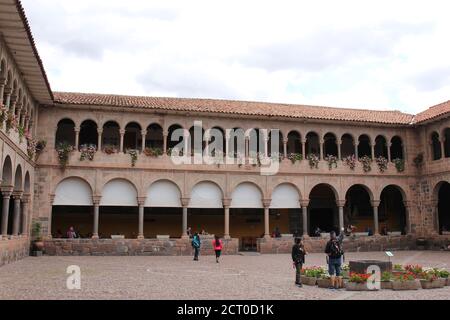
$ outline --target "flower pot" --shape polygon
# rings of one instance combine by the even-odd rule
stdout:
[[[433,289],[433,281],[421,279],[420,282],[422,289]]]
[[[301,277],[301,281],[303,285],[314,286],[317,284],[317,278],[313,277],[309,277],[302,275]]]
[[[417,280],[409,280],[407,281],[393,281],[392,284],[392,289],[395,290],[418,290],[421,286],[420,282]]]
[[[446,286],[446,279],[442,278],[438,278],[438,279],[432,282],[433,289],[434,288],[442,288]]]
[[[393,281],[381,281],[380,284],[380,288],[383,290],[392,290],[393,288]]]
[[[37,240],[33,242],[33,250],[36,251],[43,251],[44,247],[44,242],[39,240]]]
[[[327,288],[331,287],[331,279],[317,279],[317,284],[319,288]]]
[[[450,278],[446,278],[445,281],[446,279],[445,284],[446,286],[450,286]]]
[[[346,290],[349,291],[369,291],[366,281],[365,283],[363,283],[347,282],[345,285]]]

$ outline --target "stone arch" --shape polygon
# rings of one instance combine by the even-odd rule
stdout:
[[[182,194],[181,190],[178,185],[174,182],[168,179],[159,179],[161,180],[154,181],[148,188],[146,192],[146,198],[144,206],[147,207],[172,207],[177,208],[182,206],[181,200]]]
[[[320,154],[320,145],[319,136],[316,132],[312,131],[311,131],[307,133],[306,138],[306,156],[310,154],[314,154],[317,156],[321,155]]]
[[[348,133],[346,133],[342,135],[341,140],[341,157],[344,158],[355,154],[355,140],[353,135]]]
[[[191,191],[190,195],[190,199],[189,208],[213,208],[217,209],[219,208],[223,208],[223,203],[224,193],[221,187],[216,182],[208,180],[204,180],[195,184]]]
[[[80,177],[72,176],[63,179],[58,183],[54,191],[55,197],[53,205],[74,206],[91,206],[93,203],[93,191],[92,187],[88,181]]]
[[[391,139],[391,145],[390,149],[391,157],[392,160],[399,159],[404,159],[403,142],[401,137],[397,135]]]
[[[375,139],[375,150],[374,148],[375,153],[375,157],[383,157],[387,159],[388,157],[388,148],[387,141],[388,141],[384,135],[378,135]]]
[[[27,171],[25,175],[24,186],[24,190],[25,194],[30,194],[31,192],[31,180],[29,171]]]
[[[370,137],[366,134],[363,134],[359,136],[358,141],[358,157],[361,158],[364,156],[369,156],[367,157],[372,158],[371,145],[371,141]]]
[[[387,235],[387,233],[393,231],[400,232],[403,234],[407,233],[406,226],[407,228],[407,212],[404,204],[407,199],[405,191],[401,186],[394,184],[387,184],[381,191],[380,195],[379,216],[381,235]]]
[[[117,121],[113,120],[109,120],[104,123],[102,127],[102,147],[104,150],[107,149],[112,149],[109,151],[119,151],[120,143],[120,125]]]
[[[5,186],[12,186],[13,182],[12,179],[13,171],[12,166],[12,162],[10,157],[11,156],[7,155],[3,163],[2,172],[2,184]]]
[[[80,124],[79,141],[79,147],[86,145],[87,146],[93,146],[97,147],[98,141],[98,127],[96,122],[92,120],[88,119],[89,120],[85,120]]]
[[[231,194],[231,208],[263,208],[263,202],[262,204],[263,197],[263,193],[259,186],[254,183],[250,182],[242,182],[237,185],[234,189]]]
[[[124,207],[137,206],[137,200],[138,192],[136,187],[134,183],[127,179],[121,178],[115,178],[110,180],[103,186],[101,194],[101,199],[100,206],[119,206]]]
[[[125,127],[124,142],[124,152],[128,149],[142,150],[142,129],[141,125],[137,122],[133,121],[128,123]]]
[[[437,203],[437,219],[438,219],[437,223],[438,229],[441,234],[444,232],[450,232],[450,181],[441,181],[435,185],[433,194],[434,198]]]
[[[337,200],[339,200],[339,196],[335,187],[327,183],[318,183],[309,191],[309,208],[308,217],[310,234],[317,237],[319,232],[327,232],[334,231],[339,232],[339,225],[337,207]]]
[[[345,226],[351,225],[355,226],[357,232],[363,232],[368,231],[370,236],[374,233],[373,226],[373,193],[369,187],[363,184],[352,184],[347,190],[345,194],[344,221]]]
[[[17,191],[23,191],[23,177],[22,168],[20,164],[19,164],[16,169],[15,173],[14,184],[14,190]]]
[[[271,198],[271,203],[270,208],[279,208],[283,209],[300,208],[301,194],[299,188],[295,184],[287,182],[283,182],[274,187],[272,191]]]
[[[432,154],[432,158],[433,160],[437,160],[442,158],[442,151],[441,146],[439,133],[435,131],[431,133],[431,142]]]
[[[72,119],[68,118],[64,118],[59,121],[57,125],[57,128],[55,136],[55,146],[56,148],[60,144],[66,143],[72,146],[75,146],[75,123]]]
[[[146,139],[145,144],[146,148],[158,149],[163,150],[164,144],[164,135],[162,126],[158,123],[152,123],[147,127],[146,132]]]
[[[324,157],[326,157],[329,155],[338,156],[338,150],[337,139],[335,134],[331,132],[329,132],[325,134],[323,139],[324,143]]]
[[[302,141],[300,132],[297,131],[297,130],[293,130],[288,133],[287,138],[287,153],[290,154],[302,154]]]

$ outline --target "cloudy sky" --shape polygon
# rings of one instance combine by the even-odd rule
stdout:
[[[260,1],[134,0],[22,0],[53,90],[159,96],[217,98],[379,109],[392,109],[415,113],[433,105],[450,99],[450,10],[447,0],[371,1],[298,1]]]

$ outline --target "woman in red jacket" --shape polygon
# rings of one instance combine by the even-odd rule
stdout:
[[[213,247],[215,251],[216,257],[216,263],[219,263],[219,259],[221,254],[221,252],[223,248],[223,243],[221,239],[216,235],[215,234],[215,238],[212,243]]]

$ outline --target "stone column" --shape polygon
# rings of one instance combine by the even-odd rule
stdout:
[[[359,159],[358,150],[358,145],[355,141],[354,145],[355,149],[355,157],[357,161]]]
[[[379,235],[379,226],[378,209],[381,201],[379,200],[373,200],[372,203],[373,210],[374,228],[374,235]]]
[[[437,234],[441,233],[440,232],[439,224],[439,214],[438,201],[436,200],[432,200],[431,203],[432,209],[433,207],[434,219],[434,229]]]
[[[412,232],[411,221],[410,212],[411,214],[412,201],[403,201],[405,209],[406,225],[406,234],[411,234]]]
[[[76,151],[79,151],[79,137],[80,129],[79,127],[75,127],[74,129],[75,133],[75,146],[74,146]]]
[[[339,200],[337,202],[338,210],[338,214],[339,230],[339,234],[345,228],[344,223],[344,212],[345,200]]]
[[[22,198],[22,216],[21,223],[22,221],[21,231],[22,235],[29,235],[28,224],[29,210],[29,206],[31,198],[31,195],[29,194],[24,194]]]
[[[388,159],[389,164],[391,161],[391,149],[392,143],[389,142],[387,146],[387,149],[388,153],[387,151]]]
[[[271,237],[270,234],[270,220],[269,222],[270,217],[269,212],[270,214],[270,207],[271,199],[265,199],[263,200],[264,214],[264,238],[266,238],[266,239]]]
[[[146,199],[145,197],[138,197],[137,202],[138,200],[139,210],[139,222],[138,235],[138,239],[145,239],[144,230],[144,206]]]
[[[342,146],[342,140],[338,140],[340,141],[337,141],[338,157],[339,160],[342,160],[341,148]]]
[[[184,132],[184,149],[183,156],[186,157],[191,157],[192,153],[194,149],[194,147],[192,144],[189,149],[189,146],[191,143],[190,135],[189,130],[185,129]]]
[[[166,155],[167,155],[167,147],[168,133],[167,131],[163,131],[163,154]]]
[[[93,226],[92,239],[99,239],[99,210],[101,198],[101,196],[93,196],[94,214]]]
[[[302,146],[302,153],[303,159],[306,159],[307,156],[306,151],[306,140],[304,139],[303,138],[301,142]]]
[[[12,185],[7,187],[3,187],[1,188],[1,192],[3,197],[2,218],[2,227],[1,231],[3,240],[8,238],[8,224],[9,210],[10,200],[12,193],[13,189]]]
[[[31,118],[28,114],[25,118],[25,128],[29,133],[30,131],[30,120]]]
[[[8,112],[10,110],[11,98],[11,88],[5,88],[4,92],[5,98],[5,105],[7,109]]]
[[[302,214],[303,232],[303,237],[309,237],[308,226],[308,212],[309,200],[301,200],[300,202],[302,210]]]
[[[4,105],[3,104],[4,89],[6,84],[6,80],[8,79],[5,78],[0,78],[0,106]]]
[[[188,233],[187,235],[188,221],[188,216],[187,218],[188,211],[188,207],[190,199],[191,198],[181,198],[182,208],[183,212],[182,213],[182,239],[186,239],[189,238]]]
[[[124,136],[126,131],[124,129],[120,129],[119,134],[120,132],[120,150],[119,152],[123,153],[124,151]]]
[[[248,158],[250,157],[249,151],[250,153],[249,146],[250,148],[249,143],[249,138],[247,135],[245,138],[245,152],[244,157],[246,163]]]
[[[287,139],[283,139],[283,159],[287,159],[288,155],[287,154],[287,149],[288,139],[286,138]]]
[[[324,140],[321,139],[319,143],[320,143],[320,157],[319,155],[320,160],[323,160],[324,158]]]
[[[267,131],[264,135],[263,140],[264,138],[264,153],[263,153],[266,158],[268,157],[268,151],[269,141],[269,137],[267,135]],[[275,150],[271,150],[272,152]]]
[[[49,195],[50,203],[50,212],[48,220],[48,224],[47,237],[48,239],[52,239],[52,231],[51,233],[52,227],[52,209],[55,197],[55,194],[51,194]]]
[[[141,131],[142,139],[142,144],[141,149],[142,147],[141,151],[144,151],[146,147],[146,142],[147,130],[143,130]]]
[[[21,207],[21,200],[23,192],[21,191],[15,191],[13,192],[14,206],[13,226],[13,236],[16,237],[19,235],[20,227]]]
[[[231,199],[223,199],[224,215],[225,220],[224,223],[224,238],[226,239],[230,239],[230,211]]]
[[[97,149],[98,151],[102,150],[102,139],[103,129],[101,128],[99,128],[97,129],[98,137]]]
[[[371,159],[375,159],[375,144],[371,142]]]
[[[441,159],[444,159],[445,157],[445,147],[444,140],[443,138],[439,138],[439,140],[441,148]]]

